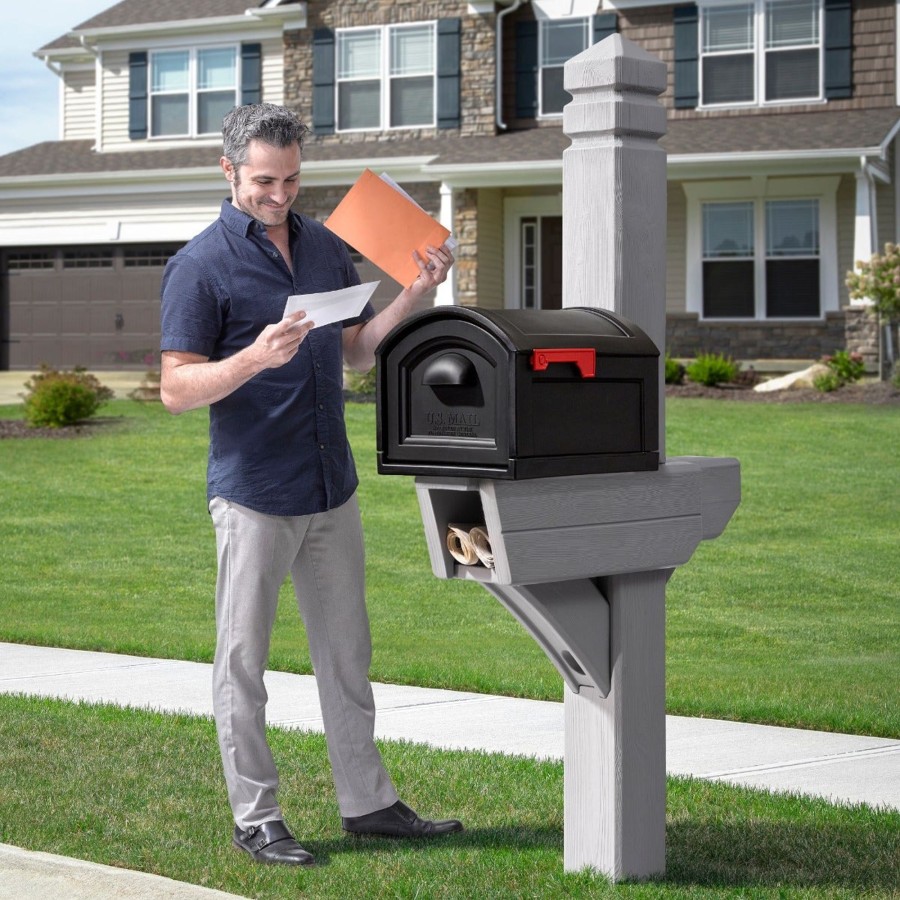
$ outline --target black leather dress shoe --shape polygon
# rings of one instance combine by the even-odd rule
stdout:
[[[246,852],[258,863],[307,866],[315,864],[313,856],[301,847],[291,834],[283,821],[273,820],[257,826],[252,826],[245,831],[236,826],[233,835],[233,846]]]
[[[342,818],[342,826],[345,831],[357,834],[370,834],[395,837],[417,838],[438,836],[463,831],[463,824],[457,820],[423,820],[411,809],[399,800],[393,806],[361,816]]]

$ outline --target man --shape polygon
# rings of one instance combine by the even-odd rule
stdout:
[[[364,595],[363,538],[356,496],[357,478],[343,420],[342,360],[361,371],[372,367],[377,343],[445,278],[453,259],[447,248],[428,248],[426,261],[414,254],[421,274],[377,316],[369,303],[359,318],[315,328],[302,311],[283,317],[287,296],[343,288],[360,282],[343,243],[317,222],[290,210],[298,192],[304,124],[284,107],[260,104],[234,108],[224,121],[221,167],[232,188],[217,220],[169,260],[162,282],[161,398],[172,414],[210,405],[208,500],[217,540],[218,571],[216,593],[217,644],[213,675],[215,719],[229,798],[235,821],[233,843],[260,862],[307,866],[314,861],[289,832],[276,799],[278,775],[265,735],[266,694],[263,679],[280,585],[290,573],[307,630],[343,828],[347,831],[417,838],[462,830],[460,821],[424,821],[400,801],[374,742],[374,704],[368,676],[372,647]]]

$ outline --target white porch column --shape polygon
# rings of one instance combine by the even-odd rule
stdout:
[[[439,222],[453,233],[454,228],[455,208],[455,200],[453,188],[446,183],[442,183],[440,189],[440,205]],[[456,305],[456,266],[450,268],[450,274],[446,281],[437,287],[434,302],[434,306],[449,305]]]
[[[857,261],[866,261],[873,255],[875,244],[875,196],[874,185],[864,157],[860,162],[860,167],[856,175],[856,192],[853,261],[855,269]],[[869,301],[862,299],[851,299],[851,306],[863,306],[868,305]]]

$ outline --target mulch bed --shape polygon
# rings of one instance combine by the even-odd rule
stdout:
[[[65,439],[88,436],[101,428],[106,428],[121,423],[121,418],[103,417],[97,417],[85,422],[70,426],[55,428],[29,426],[24,420],[0,419],[0,439],[29,438]]]
[[[871,382],[862,384],[846,385],[838,390],[826,393],[813,389],[794,389],[772,392],[757,392],[746,386],[725,385],[718,387],[706,387],[700,384],[666,385],[666,397],[716,399],[773,404],[796,403],[847,403],[882,406],[900,406],[900,390],[887,382]],[[63,428],[32,428],[23,420],[0,419],[0,439],[31,438],[63,439],[88,436],[97,429],[121,422],[121,419],[99,417],[86,422]],[[347,401],[370,402],[375,398],[368,395],[356,395],[347,393]]]
[[[846,385],[835,391],[822,392],[813,388],[805,389],[800,388],[769,392],[758,392],[749,387],[726,385],[718,387],[710,387],[688,382],[682,385],[666,385],[666,396],[711,399],[722,399],[771,404],[798,403],[843,403],[896,406],[900,404],[900,390],[888,382],[869,382]]]

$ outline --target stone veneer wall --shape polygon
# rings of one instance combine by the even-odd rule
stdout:
[[[700,353],[719,353],[738,360],[787,359],[817,360],[836,351],[845,349],[863,354],[868,371],[876,372],[878,368],[878,332],[876,320],[863,308],[848,307],[841,311],[826,314],[824,321],[808,322],[788,322],[768,321],[732,323],[700,321],[696,313],[668,314],[667,320],[666,350],[674,357],[690,358]]]

